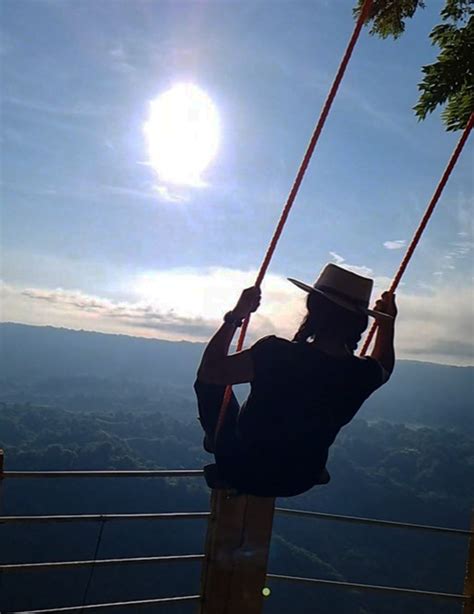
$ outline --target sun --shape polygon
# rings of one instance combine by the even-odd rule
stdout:
[[[150,103],[150,112],[148,120],[143,127],[148,145],[149,161],[162,181],[174,184],[198,186],[203,185],[202,174],[216,155],[219,143],[219,118],[216,107],[211,99],[201,88],[189,83],[182,83],[174,86]]]

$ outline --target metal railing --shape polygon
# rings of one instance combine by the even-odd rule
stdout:
[[[115,608],[137,608],[153,606],[164,606],[173,605],[186,602],[196,602],[200,600],[200,595],[192,595],[188,596],[152,599],[108,603],[90,604],[82,606],[75,606],[43,609],[37,610],[18,611],[4,614],[42,614],[65,613],[72,613],[77,612],[81,614],[83,611],[98,610],[103,610]]]
[[[403,595],[408,596],[422,596],[434,598],[440,600],[446,600],[451,601],[464,602],[470,598],[466,595],[438,592],[406,588],[364,584],[314,578],[299,577],[275,574],[267,574],[268,579],[287,581],[295,583],[332,586],[352,590],[359,590],[371,592],[378,592]]]
[[[0,524],[30,524],[84,522],[90,522],[130,520],[172,520],[195,519],[203,519],[209,517],[209,512],[172,512],[168,513],[148,513],[126,514],[81,514],[59,515],[42,515],[20,516],[0,516]]]
[[[105,567],[113,565],[136,564],[153,564],[195,561],[205,559],[205,554],[188,554],[186,555],[177,555],[157,556],[143,557],[121,558],[90,560],[69,561],[34,563],[25,563],[0,565],[0,572],[22,572],[39,571],[43,570],[47,571],[68,568],[76,568],[93,566],[100,567]]]
[[[309,578],[267,573],[267,580],[313,585],[331,586],[349,590],[394,594],[417,597],[421,596],[440,600],[464,603],[464,613],[470,613],[473,609],[473,596],[469,594],[459,594],[428,591],[410,588],[373,585],[315,578]],[[82,514],[60,515],[0,516],[0,524],[87,522],[103,522],[126,520],[154,520],[208,519],[211,513],[207,512],[184,512],[129,514]],[[0,573],[11,573],[41,571],[81,567],[106,567],[114,565],[149,564],[156,564],[203,561],[205,554],[188,554],[177,556],[161,556],[33,563],[5,564],[0,566]],[[73,478],[170,478],[199,477],[203,476],[203,470],[144,470],[122,471],[3,471],[0,461],[0,485],[2,479]],[[447,534],[470,538],[471,548],[474,541],[474,527],[470,530],[400,522],[284,508],[275,508],[275,513],[294,517],[319,519],[332,521]],[[11,614],[41,614],[61,612],[78,612],[116,608],[138,608],[150,606],[169,605],[191,601],[200,601],[200,595],[187,596],[108,603],[12,612]],[[472,555],[469,555],[465,587],[472,583]]]
[[[0,516],[0,524],[30,524],[84,522],[98,522],[103,523],[113,521],[134,520],[149,521],[209,519],[209,511],[203,512],[179,512],[128,514],[70,514],[60,515]],[[25,563],[0,565],[0,573],[34,572],[89,567],[92,571],[97,567],[107,567],[120,565],[180,563],[202,561],[204,554],[188,554],[177,556],[133,557],[129,558],[96,559],[77,561],[62,561],[35,563]],[[3,454],[0,454],[0,486],[3,479],[94,478],[190,478],[203,476],[203,470],[152,470],[108,471],[3,471]],[[4,614],[40,614],[67,613],[106,610],[114,608],[138,608],[166,606],[199,601],[201,595],[188,595],[184,596],[160,598],[109,603],[85,604],[74,606],[23,611],[17,611]]]
[[[72,471],[8,471],[0,472],[0,479],[13,478],[18,479],[22,478],[26,479],[47,478],[135,478],[140,477],[147,478],[151,478],[155,477],[164,478],[200,477],[204,475],[203,470],[134,470],[128,471],[120,470],[98,471],[93,470],[81,471]]]
[[[474,531],[469,530],[418,524],[383,520],[326,513],[282,508],[275,508],[275,513],[292,516],[322,519],[342,522],[347,523],[360,524],[385,527],[388,528],[395,528],[410,529],[414,530],[464,536],[465,537],[474,536]]]
[[[465,604],[465,614],[474,614],[474,597],[469,594],[457,594],[400,587],[383,586],[322,579],[318,578],[308,578],[276,574],[267,574],[267,578],[271,580],[284,581],[303,584],[332,586],[344,589],[402,595],[416,597],[421,596],[439,600],[459,602]],[[474,528],[470,530],[383,520],[326,513],[284,508],[275,508],[275,514],[293,516],[300,518],[308,518],[328,520],[339,522],[376,526],[387,528],[404,529],[426,532],[439,533],[455,536],[469,537],[472,545],[474,541]],[[467,575],[472,572],[473,562],[468,559]],[[468,581],[466,576],[466,586]]]

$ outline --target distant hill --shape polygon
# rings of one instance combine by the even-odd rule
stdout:
[[[204,348],[202,343],[173,342],[50,327],[40,327],[0,322],[0,400],[27,402],[60,403],[65,407],[96,408],[134,403],[143,406],[153,404],[153,400],[171,388],[191,403],[193,396],[192,385],[199,360]],[[428,363],[399,360],[390,382],[365,403],[360,415],[367,419],[382,419],[399,423],[461,428],[473,431],[474,367],[457,367]],[[187,404],[183,411],[192,413],[191,405]]]
[[[399,360],[390,381],[367,401],[362,410],[360,416],[367,419],[382,419],[398,423],[415,424],[448,428],[453,427],[474,432],[474,367],[457,367],[439,364]]]
[[[85,331],[78,331],[61,328],[32,326],[8,323],[0,323],[0,367],[2,375],[7,378],[33,378],[37,379],[52,377],[123,377],[141,380],[164,380],[179,386],[184,378],[188,382],[192,378],[203,349],[203,343],[172,342],[121,335],[107,334]]]
[[[77,410],[139,409],[164,409],[168,404],[179,417],[195,415],[195,411],[191,404],[193,397],[192,385],[204,344],[184,342],[173,342],[50,327],[40,327],[0,322],[0,401],[37,403]],[[186,404],[177,409],[177,402],[181,398]]]

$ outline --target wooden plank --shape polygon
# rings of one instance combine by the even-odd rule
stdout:
[[[205,551],[206,557],[203,566],[201,582],[201,595],[200,614],[214,614],[219,611],[218,607],[222,605],[222,612],[226,611],[229,598],[230,579],[232,571],[232,553],[239,547],[241,539],[241,529],[244,506],[244,497],[232,497],[231,491],[223,490],[212,490],[211,499],[211,513],[208,526]]]
[[[465,601],[463,609],[463,614],[474,614],[474,538],[472,535],[469,540],[466,567],[466,571],[464,583],[464,594],[470,597]],[[474,531],[474,508],[471,514],[471,522],[470,527],[471,531]]]
[[[230,490],[213,490],[211,498],[211,514],[209,522],[206,543],[206,556],[202,573],[202,595],[199,612],[201,614],[260,614],[263,606],[263,597],[262,590],[265,585],[266,573],[274,510],[274,499],[254,497],[246,495],[236,495]]]
[[[244,612],[255,614],[261,614],[263,607],[263,595],[262,591],[265,586],[269,549],[271,539],[274,510],[274,499],[246,496],[247,502],[242,543],[238,555],[231,583],[231,605],[229,609],[229,614],[240,614]]]

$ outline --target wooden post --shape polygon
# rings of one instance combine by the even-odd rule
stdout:
[[[472,534],[469,539],[468,552],[467,556],[465,580],[464,581],[464,595],[470,596],[464,603],[463,614],[474,614],[474,537]],[[474,532],[474,508],[471,514],[471,519],[470,530]]]
[[[274,507],[274,499],[232,494],[230,490],[212,490],[211,509],[206,541],[206,558],[203,565],[201,584],[201,599],[199,614],[261,614],[263,606],[263,589],[265,585],[269,548],[272,530]]]

